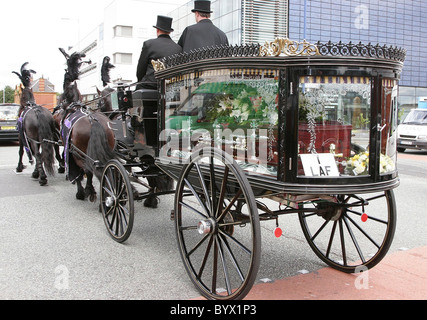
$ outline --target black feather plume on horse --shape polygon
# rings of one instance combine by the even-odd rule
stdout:
[[[67,68],[65,71],[63,86],[64,91],[59,100],[59,103],[64,110],[71,104],[82,100],[82,97],[75,81],[79,79],[80,72],[79,69],[84,63],[91,64],[91,61],[83,61],[81,60],[87,56],[83,53],[76,52],[70,55],[66,53],[63,48],[59,48],[60,52],[63,54],[66,59],[67,63]]]
[[[26,68],[29,63],[27,62],[26,62],[21,66],[20,73],[13,71],[12,73],[16,74],[20,79],[25,88],[26,88],[30,87],[31,83],[31,74],[35,74],[36,73],[34,70],[28,69]]]
[[[111,95],[115,90],[107,86],[110,81],[110,69],[115,68],[115,66],[110,63],[110,57],[105,56],[103,60],[101,71],[101,79],[105,88],[101,91],[96,87],[98,94],[99,98],[98,105],[98,109],[103,113],[107,115],[110,119],[114,119],[117,115],[117,113],[113,111],[112,104]]]
[[[80,71],[81,66],[85,63],[89,64],[93,63],[89,60],[90,61],[83,61],[81,60],[87,56],[83,53],[76,52],[70,55],[67,54],[64,49],[60,48],[59,49],[66,59],[67,61],[67,67],[66,72],[64,78],[64,83],[63,85],[64,91],[75,81],[79,79]]]
[[[104,87],[108,85],[109,82],[110,84],[110,69],[115,68],[115,66],[110,63],[110,57],[106,56],[107,57],[104,57],[102,66],[101,71],[101,77],[103,84]]]

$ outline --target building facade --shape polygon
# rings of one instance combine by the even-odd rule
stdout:
[[[156,13],[146,9],[148,4],[152,6],[154,1],[146,0],[113,0],[111,4],[104,9],[104,16],[103,20],[94,30],[82,35],[80,41],[67,51],[71,54],[77,51],[84,52],[86,56],[85,60],[91,60],[91,65],[84,64],[81,69],[81,73],[79,83],[79,89],[87,102],[96,98],[97,88],[102,91],[103,87],[101,79],[101,70],[103,58],[108,55],[115,68],[110,71],[110,76],[112,83],[120,81],[127,83],[131,83],[136,82],[136,70],[142,47],[144,41],[156,37],[156,32],[154,26],[157,21],[157,15],[165,15],[178,6],[171,1],[156,1]]]
[[[426,25],[427,7],[423,0],[413,0],[409,1],[399,0],[359,0],[355,1],[343,0],[289,0],[289,39],[305,39],[310,42],[327,41],[337,42],[341,41],[357,43],[359,42],[401,47],[408,50],[400,83],[399,101],[400,107],[406,110],[417,107],[419,97],[427,97],[427,58],[422,45],[426,43],[427,37],[424,29]]]
[[[427,15],[427,6],[422,6],[422,0],[358,0],[354,1],[344,0],[211,0],[212,22],[226,33],[232,45],[259,43],[263,44],[267,41],[272,41],[277,37],[283,37],[295,40],[306,40],[312,43],[330,41],[334,42],[355,43],[359,42],[407,48],[407,56],[400,84],[400,106],[406,109],[416,107],[419,97],[427,97],[427,55],[423,54],[423,45],[426,39],[422,26]],[[95,84],[101,89],[100,72],[103,57],[109,55],[116,68],[112,70],[112,79],[121,79],[128,82],[136,81],[136,69],[143,41],[155,37],[154,25],[158,14],[168,15],[174,18],[172,38],[177,41],[186,27],[195,23],[195,18],[191,10],[195,7],[192,0],[180,6],[160,3],[155,12],[144,10],[146,1],[128,0],[115,0],[105,11],[104,22],[95,30],[81,41],[81,48],[94,63],[82,70],[80,90],[85,94],[92,94],[96,93]]]

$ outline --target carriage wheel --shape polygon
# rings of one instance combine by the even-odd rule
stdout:
[[[101,209],[106,227],[111,237],[116,241],[122,243],[128,239],[132,231],[134,216],[134,204],[132,188],[131,184],[129,180],[127,171],[119,161],[115,160],[110,160],[105,167],[101,180]]]
[[[309,244],[318,257],[330,266],[338,270],[348,273],[360,272],[373,267],[384,258],[393,240],[396,224],[396,208],[393,190],[360,196],[352,195],[340,195],[330,199],[304,204],[304,210],[311,206],[319,211],[312,213],[299,212],[299,218],[303,232]]]
[[[259,218],[254,195],[246,177],[242,170],[230,156],[220,150],[211,148],[205,148],[193,154],[190,163],[184,167],[177,186],[175,201],[175,223],[179,248],[185,267],[192,281],[203,296],[209,299],[225,300],[230,299],[242,299],[251,289],[256,277],[260,262],[260,231]]]

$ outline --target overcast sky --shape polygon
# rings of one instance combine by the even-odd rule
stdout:
[[[70,45],[74,45],[78,36],[78,27],[80,23],[81,36],[85,35],[84,30],[91,31],[102,22],[104,10],[114,0],[71,0],[67,1],[59,0],[9,0],[0,2],[0,15],[0,91],[7,85],[13,88],[20,83],[19,78],[11,72],[20,70],[21,65],[25,62],[29,62],[29,67],[37,72],[36,79],[42,76],[54,83],[56,91],[61,91],[64,72],[64,65],[65,59],[58,49],[60,47],[66,48]],[[190,0],[139,0],[147,2],[147,10],[152,11],[156,20],[155,4],[159,2],[176,4],[177,8]]]

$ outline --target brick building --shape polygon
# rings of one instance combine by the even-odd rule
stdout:
[[[35,98],[36,104],[40,105],[52,111],[57,104],[57,94],[55,91],[55,87],[49,80],[42,78],[37,79],[33,82],[31,87]],[[21,85],[18,85],[15,90],[15,103],[20,103]]]

